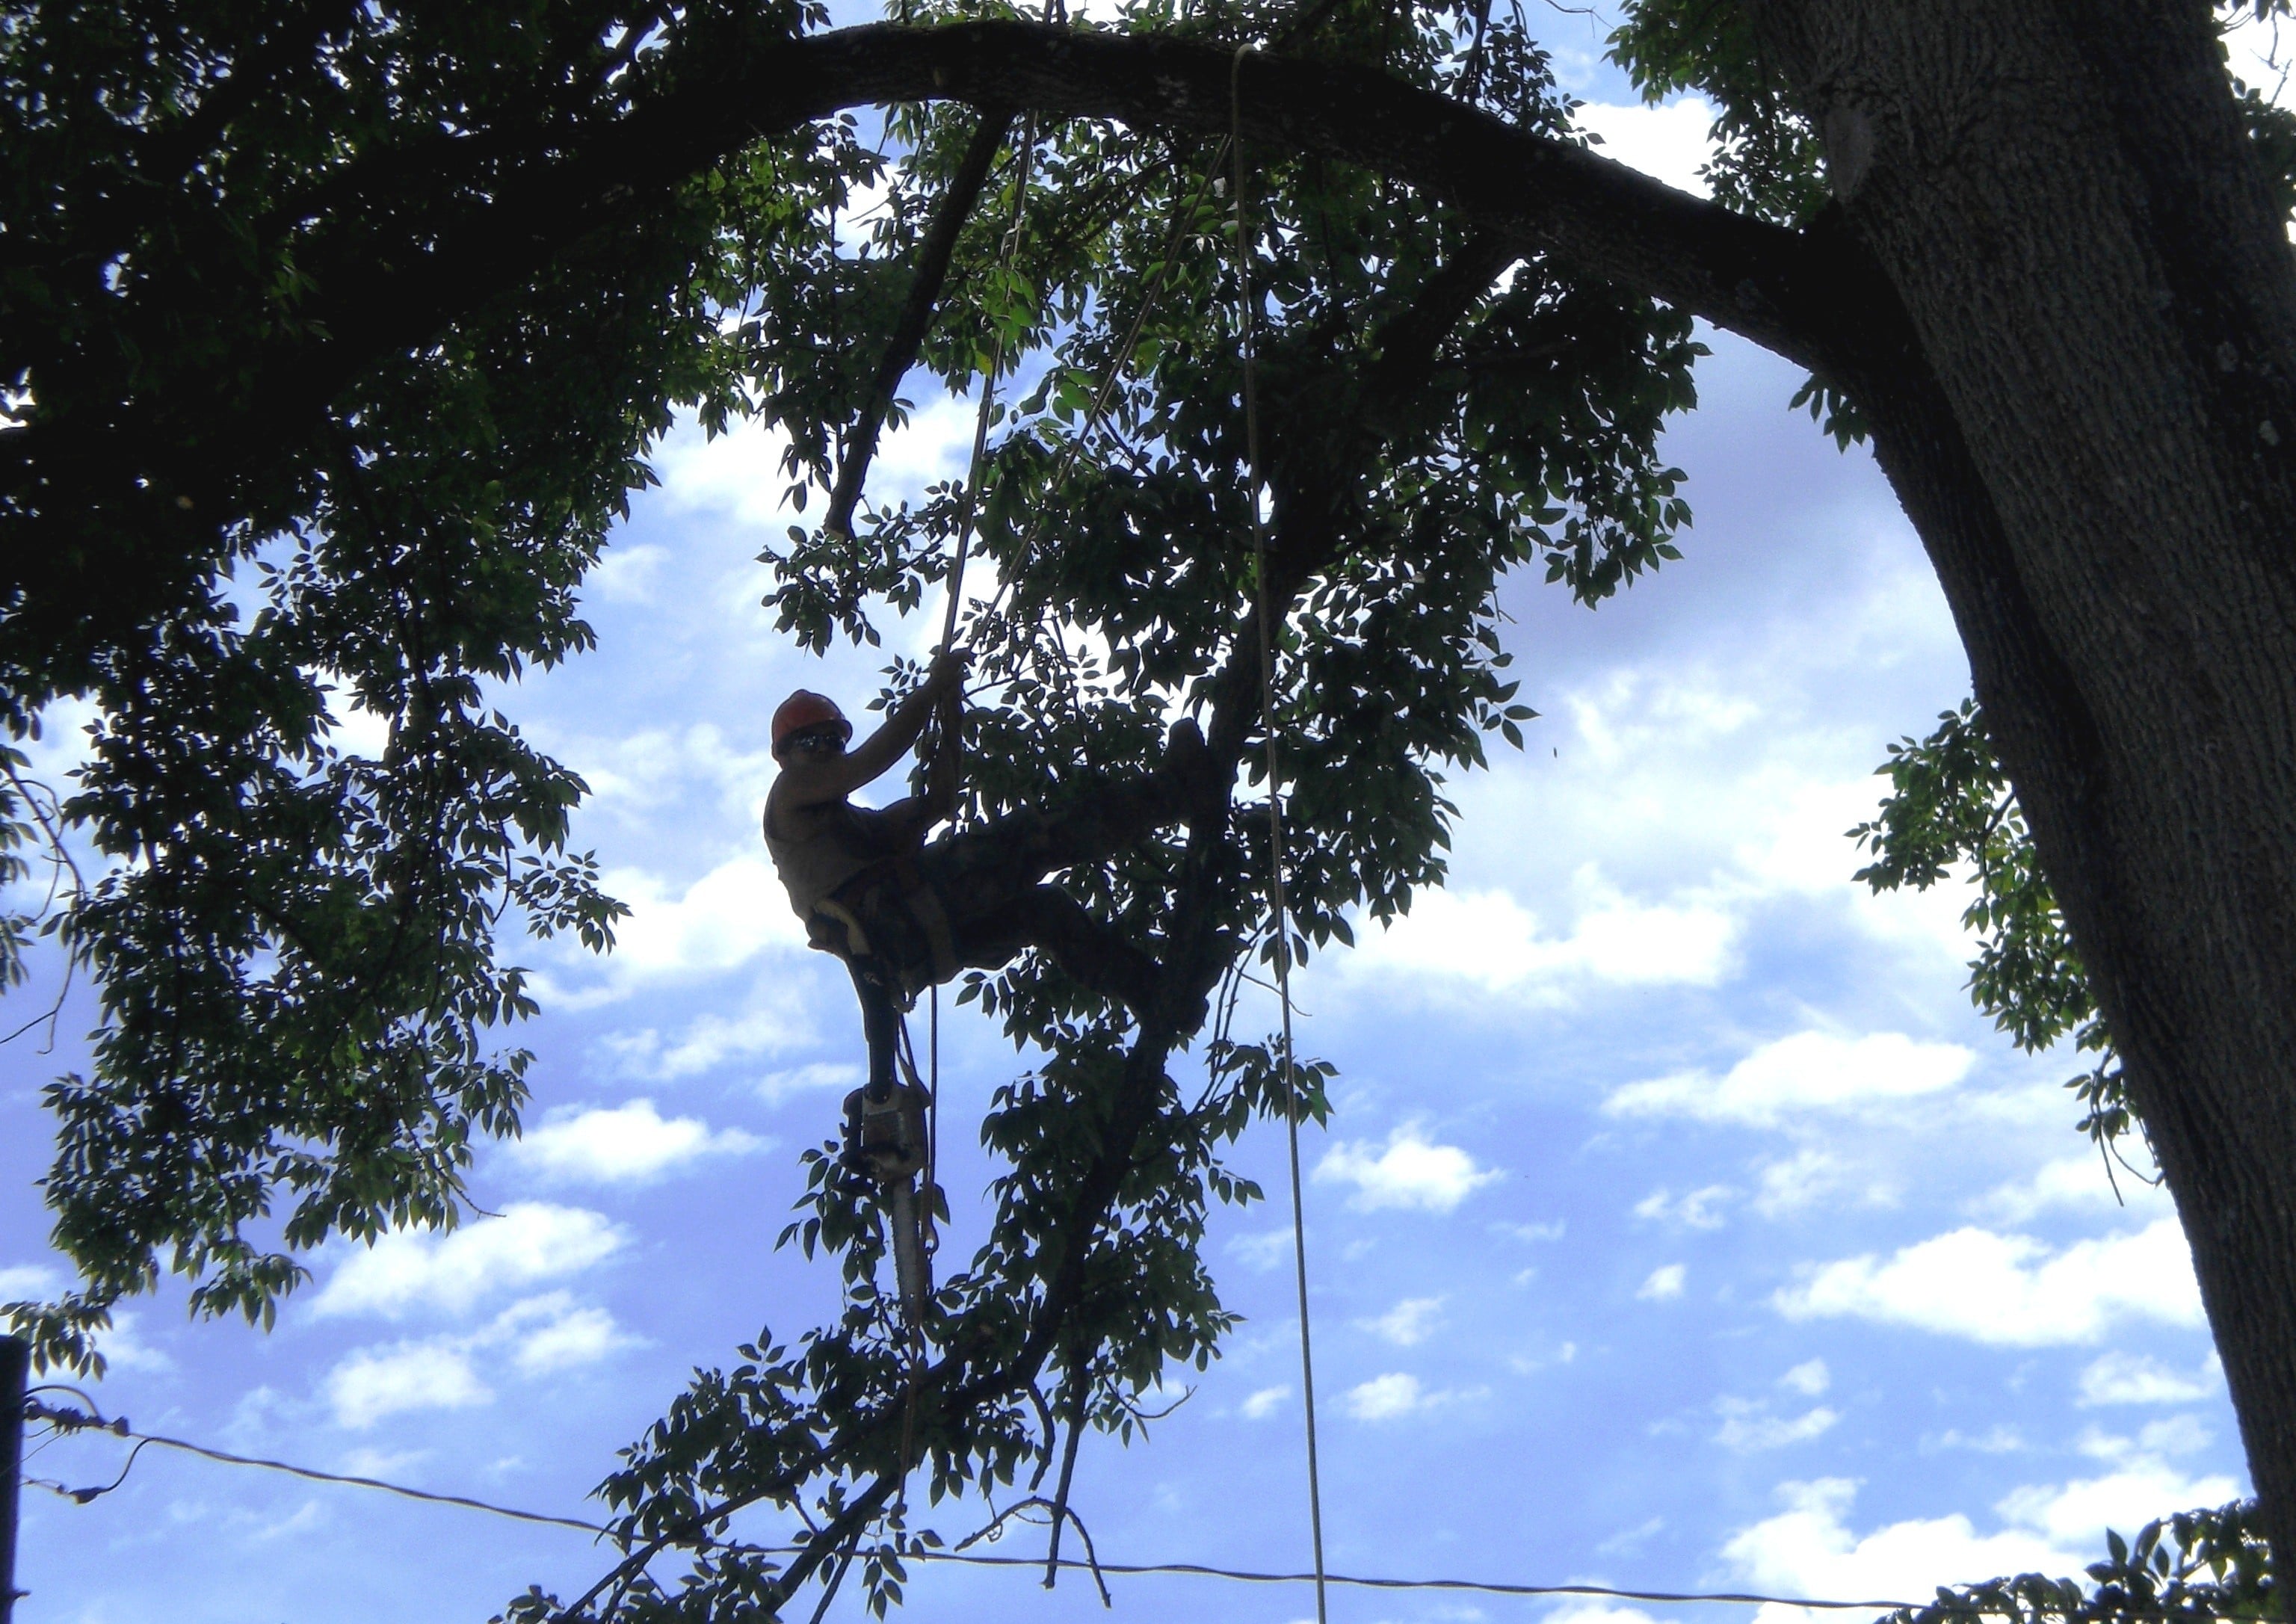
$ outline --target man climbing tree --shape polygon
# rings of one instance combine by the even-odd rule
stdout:
[[[763,834],[771,859],[813,946],[836,953],[849,967],[863,1013],[871,1094],[882,1096],[894,1086],[900,1013],[920,988],[955,973],[955,950],[948,919],[915,859],[931,829],[954,813],[961,765],[960,720],[953,703],[964,677],[962,660],[946,652],[936,660],[924,682],[858,750],[847,751],[852,727],[832,700],[800,689],[782,703],[772,719],[772,750],[782,768],[769,791],[762,816]],[[941,711],[924,791],[879,810],[855,807],[848,797],[889,771],[914,743],[937,704]],[[924,937],[924,953],[904,950],[918,931]]]
[[[803,689],[790,695],[773,717],[773,751],[782,768],[768,793],[762,823],[769,855],[814,947],[837,955],[848,966],[860,1006],[868,1054],[868,1082],[845,1101],[843,1161],[886,1190],[904,1308],[913,1328],[922,1322],[926,1279],[921,1210],[912,1206],[912,1183],[924,1159],[923,1095],[897,1078],[904,1014],[922,989],[946,982],[964,968],[996,971],[1025,949],[1041,949],[1082,984],[1142,1008],[1153,966],[1042,876],[1100,858],[1191,809],[1205,822],[1218,817],[1226,800],[1209,775],[1202,736],[1190,719],[1175,726],[1160,774],[1106,783],[1067,816],[1051,820],[1027,810],[928,846],[928,833],[956,809],[961,768],[963,653],[945,651],[872,737],[849,753],[851,726],[832,699]],[[935,731],[922,791],[880,810],[854,806],[848,797],[892,768],[916,742],[931,715]]]
[[[832,700],[800,689],[775,710],[772,749],[782,768],[768,794],[762,825],[770,857],[814,947],[835,954],[849,966],[864,1016],[873,1094],[893,1085],[900,1014],[926,987],[947,981],[962,968],[996,970],[1029,947],[1050,952],[1070,974],[1128,1004],[1146,997],[1125,949],[1058,888],[1038,883],[1046,874],[1103,857],[1160,824],[1177,821],[1190,806],[1204,816],[1221,798],[1207,775],[1203,739],[1192,720],[1175,726],[1160,774],[1108,782],[1064,816],[1050,819],[1023,810],[970,833],[926,845],[928,833],[956,810],[961,767],[961,653],[939,654],[922,683],[858,750],[846,750],[852,727]],[[924,790],[881,810],[855,807],[847,797],[892,768],[939,710]]]

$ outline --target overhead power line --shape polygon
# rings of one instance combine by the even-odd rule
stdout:
[[[370,1477],[331,1472],[282,1461],[236,1455],[184,1439],[132,1431],[121,1421],[111,1422],[74,1410],[46,1406],[35,1399],[27,1406],[27,1419],[46,1422],[65,1431],[100,1431],[114,1436],[177,1450],[224,1464],[274,1471],[312,1480],[378,1490],[414,1500],[452,1505],[528,1522],[558,1526],[611,1538],[613,1530],[577,1519],[512,1508],[462,1496],[434,1492]],[[65,1493],[83,1503],[118,1486],[117,1482],[104,1489]]]
[[[371,1477],[327,1472],[278,1460],[239,1455],[168,1436],[135,1431],[124,1422],[33,1400],[25,1405],[27,1420],[44,1422],[66,1432],[95,1431],[187,1453],[218,1463],[280,1472],[305,1480],[375,1490],[421,1502],[447,1505],[535,1524],[556,1526],[619,1541],[616,1530],[580,1519],[523,1510],[469,1497],[430,1491]],[[1934,1603],[1884,1599],[1855,1600],[1785,1596],[1750,1592],[1678,1592],[1572,1583],[1535,1584],[1449,1578],[1399,1579],[1325,1571],[1324,1584],[1386,1591],[1441,1591],[1528,1597],[1575,1596],[1666,1604],[1777,1605],[1816,1610],[1883,1612],[1920,1610]],[[1263,1571],[1190,1562],[1136,1563],[1060,1557],[1056,1566],[1116,1576],[1199,1578],[1259,1585],[1314,1585],[1316,1573]],[[899,1553],[901,1561],[1043,1571],[1045,1559],[964,1551],[910,1549]],[[714,1540],[705,1541],[717,1549],[794,1555],[806,1546]],[[2262,1614],[2186,1609],[2179,1616],[2265,1624]],[[85,1502],[108,1490],[59,1491]]]

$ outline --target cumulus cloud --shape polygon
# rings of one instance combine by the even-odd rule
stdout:
[[[1980,1535],[1965,1514],[1901,1521],[1862,1535],[1845,1522],[1858,1487],[1851,1479],[1827,1478],[1781,1484],[1777,1492],[1785,1509],[1734,1534],[1722,1547],[1722,1555],[1750,1585],[1775,1594],[1916,1599],[1931,1595],[1937,1586],[2024,1571],[2079,1573],[2080,1559],[2037,1532],[2019,1528]],[[1759,1616],[1767,1624],[1816,1616],[1802,1610],[1766,1607]]]
[[[812,1062],[795,1068],[769,1073],[758,1082],[758,1091],[768,1103],[777,1104],[795,1094],[822,1090],[849,1090],[864,1081],[864,1068],[850,1062]]]
[[[625,995],[640,982],[713,976],[740,967],[772,949],[804,949],[806,937],[767,857],[747,854],[729,858],[676,893],[659,875],[639,869],[613,869],[602,874],[602,887],[630,906],[630,915],[616,924],[616,946],[608,965],[609,980],[602,988],[561,997],[570,1006]]]
[[[2194,1372],[2179,1371],[2153,1357],[2116,1350],[2102,1356],[2080,1371],[2077,1402],[2085,1407],[2184,1404],[2207,1398],[2216,1390],[2221,1380],[2221,1364],[2214,1352]]]
[[[767,1143],[736,1128],[712,1132],[700,1118],[662,1119],[650,1099],[637,1098],[620,1107],[592,1109],[558,1117],[529,1132],[510,1149],[513,1160],[536,1171],[556,1178],[612,1183],[640,1182],[708,1157],[742,1154],[759,1149]]]
[[[1663,1266],[1652,1271],[1637,1289],[1636,1295],[1643,1300],[1662,1301],[1679,1298],[1684,1292],[1687,1268],[1681,1263]]]
[[[1439,1297],[1405,1299],[1382,1316],[1357,1323],[1398,1346],[1413,1346],[1423,1341],[1433,1330],[1446,1299]]]
[[[1348,1414],[1360,1422],[1390,1422],[1442,1401],[1442,1394],[1431,1394],[1419,1385],[1419,1379],[1402,1372],[1389,1372],[1386,1376],[1375,1376],[1349,1389],[1342,1403],[1348,1405]]]
[[[2062,1210],[2099,1210],[2118,1208],[2130,1194],[2142,1201],[2151,1189],[2140,1184],[2129,1190],[2118,1191],[2099,1158],[2093,1155],[2075,1155],[2047,1162],[2029,1177],[2006,1182],[1973,1202],[1973,1210],[1999,1221],[2021,1224],[2046,1211]]]
[[[607,603],[651,603],[656,578],[670,556],[668,548],[653,544],[632,544],[619,541],[608,547],[584,578],[585,591]]]
[[[1812,1029],[1762,1045],[1718,1079],[1705,1070],[1692,1070],[1623,1086],[1608,1095],[1603,1107],[1613,1115],[1686,1118],[1767,1128],[1810,1112],[1856,1111],[1952,1088],[1966,1074],[1975,1056],[1959,1045],[1919,1042],[1896,1032],[1849,1038]]]
[[[394,1414],[420,1409],[471,1407],[492,1402],[493,1392],[476,1376],[467,1349],[443,1341],[402,1342],[389,1349],[357,1349],[336,1366],[324,1381],[324,1393],[340,1426],[363,1430]]]
[[[1827,1407],[1816,1407],[1798,1416],[1784,1417],[1773,1415],[1765,1404],[1728,1397],[1717,1400],[1716,1409],[1722,1421],[1714,1441],[1735,1451],[1751,1453],[1775,1449],[1816,1438],[1833,1427],[1840,1418],[1839,1413]]]
[[[1292,1260],[1294,1250],[1292,1233],[1289,1228],[1268,1230],[1232,1238],[1226,1247],[1244,1266],[1264,1273]]]
[[[1775,1294],[1776,1308],[1791,1318],[1855,1317],[1907,1325],[1994,1345],[2031,1347],[2093,1341],[2112,1325],[2130,1317],[2197,1327],[2203,1316],[2183,1234],[2173,1219],[2163,1219],[2137,1233],[2083,1241],[2057,1252],[2031,1237],[1966,1227],[1901,1249],[1885,1260],[1868,1255],[1822,1266],[1804,1265],[1799,1283]]]
[[[509,1348],[513,1364],[522,1375],[536,1376],[593,1364],[637,1340],[623,1333],[610,1313],[600,1307],[577,1307],[567,1292],[559,1292],[514,1304],[478,1336],[480,1346]]]
[[[1599,138],[1598,152],[1677,188],[1703,197],[1710,191],[1697,171],[1710,160],[1714,149],[1709,134],[1714,119],[1713,109],[1698,97],[1686,97],[1665,105],[1584,103],[1574,111],[1577,126]]]
[[[1779,1378],[1779,1384],[1808,1397],[1815,1397],[1826,1391],[1831,1382],[1830,1371],[1823,1359],[1815,1357],[1792,1367]]]
[[[480,1329],[464,1335],[433,1337],[354,1350],[336,1365],[324,1380],[323,1393],[340,1426],[362,1431],[393,1415],[415,1410],[467,1408],[491,1403],[496,1393],[479,1374],[476,1362],[485,1357],[506,1363],[521,1377],[533,1378],[595,1363],[634,1341],[603,1308],[577,1305],[568,1292],[555,1292],[514,1302]]]
[[[602,1041],[621,1073],[654,1081],[671,1081],[712,1071],[727,1063],[781,1054],[814,1041],[815,1027],[798,1003],[793,989],[785,988],[764,1005],[731,1014],[706,1013],[668,1038],[652,1028],[611,1035]],[[768,1081],[768,1098],[779,1098]]]
[[[324,1316],[371,1313],[396,1318],[416,1308],[461,1313],[486,1295],[584,1271],[617,1251],[625,1243],[624,1234],[598,1212],[541,1202],[515,1202],[496,1218],[477,1218],[446,1234],[408,1230],[394,1231],[344,1258],[314,1301],[314,1311]]]
[[[2242,1487],[2228,1476],[2212,1474],[2194,1479],[2156,1459],[2139,1457],[2105,1476],[2061,1484],[2025,1486],[2011,1491],[1995,1507],[2005,1521],[2030,1528],[2075,1550],[2095,1551],[2107,1528],[2131,1532],[2153,1518],[2197,1505],[2223,1504],[2239,1496]]]
[[[41,1298],[56,1290],[62,1283],[62,1275],[54,1269],[40,1265],[18,1265],[0,1268],[0,1302]]]
[[[1446,1214],[1455,1210],[1472,1192],[1500,1177],[1496,1170],[1479,1169],[1468,1152],[1459,1147],[1431,1143],[1426,1137],[1423,1124],[1415,1120],[1401,1125],[1391,1133],[1384,1147],[1375,1150],[1366,1143],[1336,1141],[1315,1169],[1316,1182],[1354,1185],[1349,1204],[1359,1210],[1406,1208]]]
[[[1279,1384],[1258,1390],[1246,1398],[1239,1407],[1239,1412],[1246,1420],[1261,1420],[1274,1415],[1290,1397],[1290,1390],[1287,1385]]]
[[[1775,1218],[1835,1197],[1848,1197],[1862,1206],[1894,1206],[1899,1194],[1895,1179],[1877,1169],[1857,1166],[1828,1150],[1805,1145],[1791,1157],[1766,1162],[1759,1169],[1759,1185],[1751,1204],[1762,1217]]]
[[[1727,1185],[1714,1185],[1675,1197],[1663,1186],[1636,1204],[1633,1210],[1636,1218],[1695,1229],[1720,1228],[1726,1221],[1720,1208],[1738,1193]]]
[[[1415,898],[1410,914],[1367,938],[1347,963],[1346,972],[1391,980],[1398,974],[1438,981],[1447,980],[1542,1004],[1567,1001],[1575,988],[1589,983],[1715,985],[1728,968],[1737,925],[1730,916],[1703,903],[1652,904],[1630,900],[1582,875],[1582,889],[1594,891],[1565,937],[1546,936],[1538,919],[1504,890],[1426,890]]]

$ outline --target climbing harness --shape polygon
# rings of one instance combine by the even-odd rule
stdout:
[[[1258,413],[1254,299],[1250,270],[1253,246],[1241,127],[1241,71],[1251,45],[1239,46],[1232,61],[1230,151],[1234,160],[1236,264],[1240,304],[1240,349],[1259,640],[1270,841],[1270,903],[1275,938],[1274,966],[1282,1011],[1281,1065],[1285,1087],[1287,1141],[1302,1373],[1310,1520],[1318,1624],[1327,1620],[1314,1377],[1308,1307],[1299,1132],[1302,1102],[1294,1059],[1293,1012],[1288,980],[1292,953],[1285,882],[1284,841],[1275,705],[1274,646],[1276,627],[1269,590]]]

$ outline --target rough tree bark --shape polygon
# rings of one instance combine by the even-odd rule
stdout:
[[[1765,0],[1754,8],[1762,36],[1823,137],[1844,234],[1870,254],[1900,301],[1916,354],[1853,361],[1842,380],[1869,408],[1880,456],[1939,570],[2002,753],[2127,1066],[2127,1079],[2177,1201],[2276,1547],[2296,1552],[2296,267],[2264,174],[2239,126],[2206,5]]]

